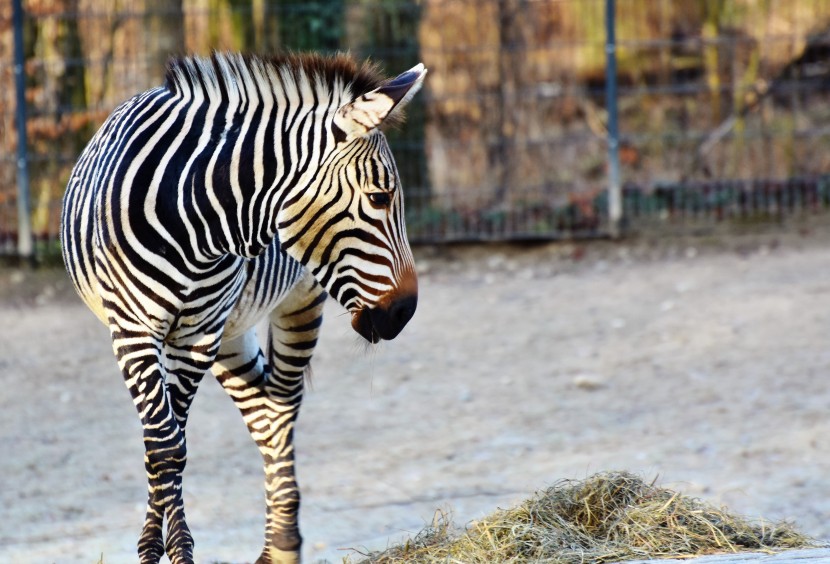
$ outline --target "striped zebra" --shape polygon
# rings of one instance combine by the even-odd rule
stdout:
[[[171,61],[164,85],[135,96],[114,111],[84,150],[69,179],[62,215],[63,255],[68,272],[83,301],[110,330],[113,350],[143,426],[149,504],[137,548],[141,563],[157,563],[165,552],[174,564],[192,562],[194,541],[186,523],[182,495],[182,475],[186,461],[185,431],[190,405],[204,374],[210,369],[238,407],[264,459],[267,516],[264,548],[258,563],[293,562],[300,560],[299,495],[294,469],[293,428],[303,394],[303,379],[316,343],[326,296],[330,295],[350,312],[352,327],[369,342],[395,338],[413,315],[417,301],[417,281],[405,230],[402,193],[395,163],[380,125],[399,118],[402,109],[420,87],[427,71],[420,64],[391,80],[383,80],[374,66],[340,55],[288,54],[270,58],[217,53],[208,58],[190,57]],[[261,352],[253,326],[267,316],[269,323],[267,354]]]

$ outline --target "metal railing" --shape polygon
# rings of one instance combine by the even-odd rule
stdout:
[[[359,58],[371,56],[393,74],[422,60],[431,71],[424,91],[411,106],[405,127],[389,132],[407,196],[408,233],[415,242],[591,237],[648,228],[671,229],[746,220],[773,221],[826,211],[830,201],[830,0],[785,0],[723,0],[679,3],[668,0],[343,0],[302,2],[278,0],[147,0],[140,11],[111,2],[85,2],[85,11],[71,11],[72,2],[36,3],[17,0],[0,18],[0,255],[55,255],[61,196],[74,160],[111,109],[128,96],[160,83],[168,55],[223,49],[267,52],[276,49],[349,50]]]

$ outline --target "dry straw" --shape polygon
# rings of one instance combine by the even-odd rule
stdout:
[[[628,472],[598,474],[583,481],[563,480],[511,509],[499,510],[485,519],[471,523],[464,531],[456,531],[445,514],[439,514],[435,522],[412,539],[379,553],[363,554],[359,560],[344,557],[343,564],[451,563],[538,562],[561,563],[600,563],[634,559],[684,557],[722,552],[757,551],[769,552],[812,545],[812,541],[786,523],[752,522],[673,491],[657,487]]]

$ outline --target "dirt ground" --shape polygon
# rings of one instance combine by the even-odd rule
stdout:
[[[808,535],[830,538],[830,231],[745,238],[547,245],[531,248],[495,246],[417,250],[422,289],[417,316],[397,340],[371,349],[361,344],[336,304],[331,304],[314,364],[313,387],[306,396],[296,437],[306,561],[339,560],[347,548],[381,548],[419,530],[438,508],[449,509],[460,524],[516,502],[562,478],[582,478],[602,470],[628,470],[749,516],[793,520]],[[64,563],[131,562],[144,511],[145,492],[140,425],[112,357],[106,329],[80,304],[60,271],[4,269],[0,276],[0,562]],[[264,519],[260,458],[235,409],[214,379],[206,379],[196,400],[188,434],[190,456],[185,479],[185,497],[199,561],[251,562],[260,550]]]

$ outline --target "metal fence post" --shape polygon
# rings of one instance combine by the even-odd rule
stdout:
[[[14,56],[14,68],[16,99],[17,156],[17,173],[18,251],[19,257],[28,258],[33,257],[33,242],[31,220],[31,211],[29,185],[27,138],[26,123],[25,76],[23,44],[23,13],[22,0],[13,0]]]
[[[616,51],[615,26],[615,0],[606,0],[605,6],[606,34],[606,105],[608,116],[608,208],[610,233],[613,238],[618,238],[621,234],[622,212],[622,204],[620,172],[618,126]]]

